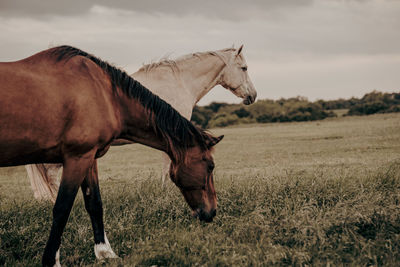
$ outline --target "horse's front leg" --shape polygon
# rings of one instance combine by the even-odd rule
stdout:
[[[87,175],[89,169],[92,165],[94,161],[94,153],[88,153],[79,157],[65,157],[64,162],[64,167],[59,190],[53,210],[53,222],[50,234],[41,263],[45,266],[60,266],[59,257],[59,249],[61,241],[61,236],[65,227],[77,193],[82,182]]]
[[[103,210],[98,181],[97,162],[96,160],[91,167],[87,176],[84,180],[81,186],[82,192],[84,197],[85,205],[86,209],[90,216],[94,234],[95,247],[94,248],[95,254],[97,259],[110,258],[116,258],[118,257],[114,252],[111,247],[107,238],[104,230],[103,217]]]

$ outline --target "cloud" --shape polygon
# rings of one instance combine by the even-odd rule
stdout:
[[[73,45],[125,69],[131,74],[143,64],[157,60],[170,53],[172,58],[192,52],[222,49],[230,46],[244,44],[244,51],[249,67],[249,72],[261,98],[272,97],[303,95],[311,99],[328,97],[357,95],[374,89],[383,90],[398,87],[400,80],[396,71],[400,63],[400,36],[398,32],[400,25],[400,2],[375,0],[251,1],[232,0],[229,7],[221,1],[211,2],[207,1],[185,4],[181,0],[137,2],[131,1],[89,1],[73,2],[50,0],[35,1],[0,0],[0,61],[16,60],[29,56],[50,46],[66,44]],[[205,101],[238,101],[226,90],[220,88],[210,94]]]
[[[0,0],[0,15],[7,17],[36,17],[48,15],[66,15],[64,16],[81,14],[87,12],[94,3],[90,1],[71,1],[49,0],[33,0],[29,1],[19,0]]]
[[[307,6],[312,4],[314,0],[271,0],[267,1],[261,0],[246,1],[242,0],[232,0],[228,1],[222,0],[205,0],[201,1],[193,0],[156,0],[150,1],[144,0],[140,1],[122,0],[116,0],[112,1],[106,0],[88,0],[84,1],[76,0],[65,1],[61,0],[0,0],[0,14],[3,16],[27,16],[38,17],[55,16],[59,15],[64,16],[69,16],[78,15],[89,12],[93,6],[99,5],[111,8],[150,14],[154,15],[161,14],[180,16],[190,16],[194,15],[208,17],[232,20],[242,20],[265,16],[269,12],[277,9],[286,8],[293,8]]]

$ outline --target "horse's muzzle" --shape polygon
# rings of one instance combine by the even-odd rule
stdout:
[[[192,213],[193,217],[198,218],[199,218],[200,221],[204,221],[208,223],[213,221],[213,219],[216,215],[216,211],[217,210],[213,209],[209,212],[205,212],[204,210],[199,208],[199,209],[194,210]]]
[[[243,100],[243,104],[248,105],[252,104],[252,102],[253,104],[256,98],[256,96],[249,95]]]

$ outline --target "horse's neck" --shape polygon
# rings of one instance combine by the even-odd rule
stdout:
[[[122,125],[122,130],[120,134],[116,139],[125,139],[151,147],[167,153],[168,155],[168,146],[167,142],[163,139],[156,133],[154,128],[149,121],[149,112],[140,104],[138,100],[130,98],[122,94],[118,95],[120,96],[116,96],[118,105],[119,105],[121,123]]]
[[[160,65],[162,66],[151,67],[147,69],[142,69],[136,72],[131,75],[134,79],[138,81],[146,87],[152,92],[168,103],[172,106],[184,116],[189,119],[191,114],[193,98],[192,95],[187,88],[183,85],[183,82],[178,74],[178,69],[171,67],[167,65]]]
[[[198,56],[194,56],[190,58],[183,60],[178,60],[177,64],[180,70],[180,76],[183,81],[185,86],[191,94],[193,100],[192,107],[205,95],[214,87],[219,83],[220,78],[220,74],[222,70],[225,66],[225,62],[219,57],[215,55],[210,54],[202,55]]]
[[[153,92],[169,103],[185,117],[190,117],[191,112],[196,103],[215,86],[218,84],[220,74],[225,65],[224,61],[218,56],[210,54],[201,54],[198,56],[184,57],[175,61],[176,64],[170,66],[166,65],[162,65],[146,70],[140,70],[131,75],[137,80],[149,88]]]

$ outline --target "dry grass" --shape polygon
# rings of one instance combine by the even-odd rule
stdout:
[[[216,134],[225,134],[225,139],[218,145],[215,157],[216,165],[215,175],[219,204],[216,220],[210,224],[204,224],[190,218],[190,212],[178,190],[170,183],[165,190],[160,188],[160,157],[157,152],[139,145],[115,147],[99,162],[106,228],[111,244],[121,259],[102,262],[96,261],[93,254],[93,240],[89,219],[83,207],[81,195],[77,200],[63,236],[60,261],[66,266],[79,265],[179,266],[200,265],[214,266],[273,265],[335,265],[378,265],[395,266],[400,264],[400,114],[384,114],[364,117],[343,117],[316,122],[255,125],[211,130]],[[0,169],[0,265],[34,266],[39,264],[51,223],[51,204],[35,202],[23,167]]]

